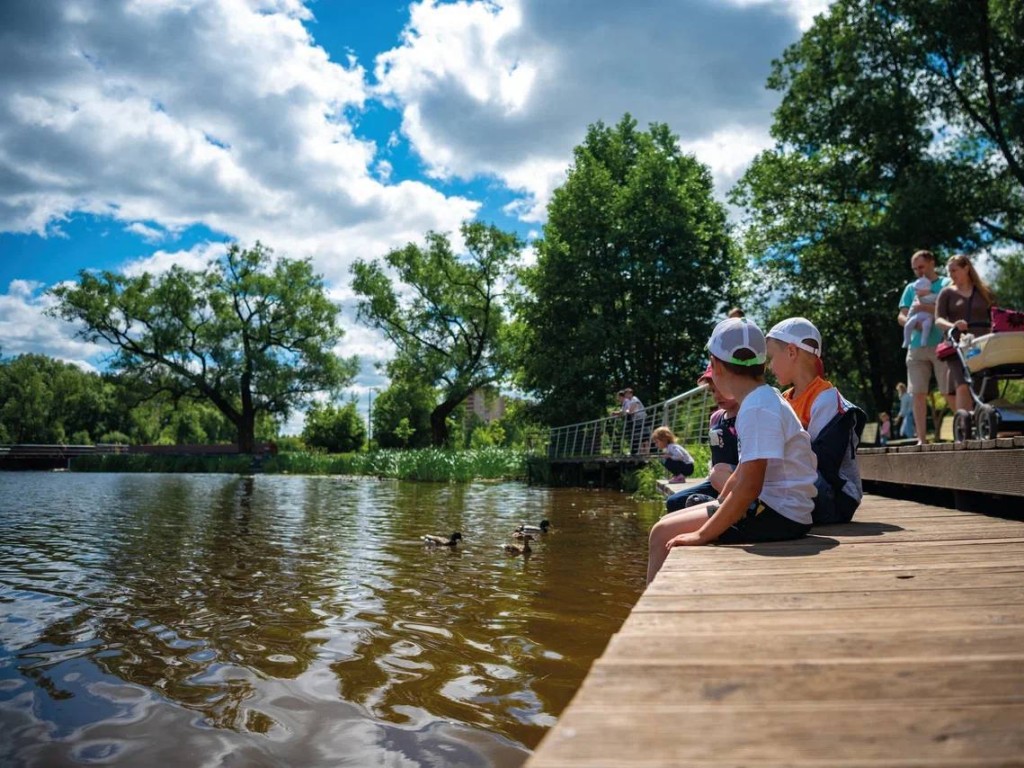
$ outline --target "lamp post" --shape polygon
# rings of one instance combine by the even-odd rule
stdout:
[[[376,388],[371,386],[368,390],[367,435],[367,444],[369,445],[372,438],[373,431],[372,424],[372,414],[373,394],[376,390]]]

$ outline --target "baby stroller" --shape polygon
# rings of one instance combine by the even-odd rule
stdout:
[[[957,340],[955,328],[949,331],[948,338],[955,348],[956,358],[963,367],[963,373],[975,406],[973,411],[958,410],[954,418],[954,439],[958,442],[976,437],[984,440],[996,438],[1000,431],[1024,431],[1024,403],[1011,403],[1005,399],[1006,387],[1005,382],[1024,378],[1024,313],[992,308],[993,333],[975,337],[965,332]],[[999,382],[1004,382],[1000,392]]]

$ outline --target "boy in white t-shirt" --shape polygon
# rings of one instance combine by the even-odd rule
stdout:
[[[702,545],[716,541],[720,543],[746,543],[787,540],[803,537],[811,528],[817,474],[815,458],[808,433],[804,430],[792,409],[775,389],[764,383],[766,340],[760,329],[744,318],[730,318],[716,325],[708,344],[715,383],[722,392],[740,403],[736,426],[740,449],[740,463],[723,488],[718,501],[686,508],[662,517],[652,529],[649,540],[648,583],[652,582],[672,547]]]

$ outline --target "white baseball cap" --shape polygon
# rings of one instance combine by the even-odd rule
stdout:
[[[764,364],[766,360],[766,342],[762,331],[752,322],[746,318],[729,318],[718,323],[714,329],[706,347],[712,355],[722,361],[742,366],[751,366]],[[738,359],[735,354],[742,350],[748,351],[754,355],[746,359]]]
[[[767,333],[767,338],[775,339],[784,343],[791,344],[820,358],[822,354],[822,339],[820,333],[811,321],[802,317],[791,317],[778,323]]]

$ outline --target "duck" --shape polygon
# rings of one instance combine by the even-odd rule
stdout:
[[[509,543],[504,545],[504,550],[507,554],[515,556],[521,555],[525,556],[530,554],[532,550],[529,544],[534,538],[531,534],[524,534],[522,537],[522,544],[517,544]]]
[[[446,539],[442,536],[428,534],[423,536],[421,540],[429,546],[442,546],[455,547],[459,541],[463,539],[462,533],[457,531],[452,533],[450,537]]]
[[[552,524],[546,520],[541,520],[541,525],[521,525],[511,532],[516,539],[521,539],[528,534],[535,537],[539,534],[547,534],[548,530]]]
[[[538,534],[546,534],[550,528],[550,524],[548,520],[544,518],[538,526],[525,524],[518,526],[513,533],[513,537],[520,539],[529,534],[535,536]]]

